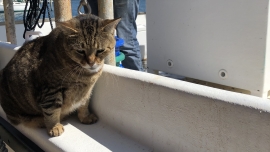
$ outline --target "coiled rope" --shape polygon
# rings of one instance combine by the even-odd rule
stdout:
[[[23,38],[25,38],[25,35],[26,31],[34,31],[36,27],[36,25],[40,28],[44,25],[46,10],[47,10],[50,23],[51,27],[52,30],[53,28],[53,27],[52,23],[49,9],[48,5],[48,1],[46,0],[41,1],[39,0],[27,0],[26,3],[23,16],[23,21],[25,29],[24,31]],[[42,16],[42,20],[40,25],[39,22],[39,21]],[[40,9],[40,4],[42,4],[42,6]],[[29,10],[27,10],[27,9],[29,5]]]

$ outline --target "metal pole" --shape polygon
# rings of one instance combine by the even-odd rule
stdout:
[[[56,26],[58,26],[58,23],[56,22],[61,22],[66,21],[72,18],[71,0],[54,0],[54,8],[55,18]]]
[[[14,14],[13,4],[13,0],[3,0],[4,9],[5,17],[6,32],[7,42],[11,42],[11,44],[17,44],[16,35],[15,23]]]
[[[104,19],[112,19],[114,18],[113,7],[113,0],[98,0],[98,11],[99,17],[103,18]],[[115,52],[113,52],[109,54],[105,59],[105,63],[110,65],[114,65],[114,66],[116,65],[115,58]]]

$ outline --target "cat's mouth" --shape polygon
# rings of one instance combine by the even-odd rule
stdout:
[[[88,64],[84,66],[82,67],[86,69],[91,73],[95,73],[99,72],[102,67],[101,65],[95,63],[93,66],[89,66]]]

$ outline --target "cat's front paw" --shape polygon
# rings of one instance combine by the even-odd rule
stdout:
[[[53,137],[59,136],[64,132],[64,128],[62,124],[58,123],[53,127],[53,128],[48,131],[49,135]]]
[[[98,117],[97,116],[93,114],[90,114],[88,115],[82,119],[80,119],[81,123],[86,124],[92,124],[97,122],[98,121]]]

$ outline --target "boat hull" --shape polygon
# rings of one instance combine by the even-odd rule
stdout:
[[[20,12],[24,11],[26,4],[27,3],[15,3],[13,4],[14,12]],[[4,10],[3,4],[0,4],[0,12],[2,12],[3,14]],[[29,7],[29,5],[27,8],[28,11]]]

